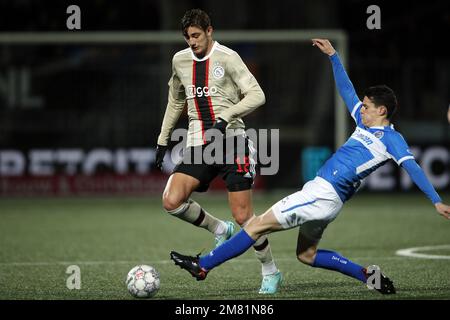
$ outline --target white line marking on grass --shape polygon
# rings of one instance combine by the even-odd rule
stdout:
[[[129,264],[134,262],[132,261],[56,261],[52,262],[0,262],[0,266],[40,266],[61,265],[91,265],[112,264]],[[136,263],[139,261],[135,261]]]
[[[410,257],[426,259],[450,259],[450,255],[436,255],[430,254],[416,253],[416,251],[430,251],[442,249],[450,249],[450,245],[448,243],[447,245],[427,246],[411,248],[397,250],[395,255]]]
[[[123,261],[117,260],[119,261],[74,261],[34,262],[0,262],[0,267],[5,266],[41,266],[64,265],[94,265],[113,264],[111,265],[122,264],[134,265],[141,264],[170,264],[174,263],[170,260],[158,260],[154,261],[146,260],[148,261],[138,260]],[[353,257],[350,259],[355,261],[359,260],[393,260],[404,259],[401,257],[397,257],[393,256],[391,257]],[[228,261],[228,263],[258,263],[257,259],[238,259],[234,260]],[[278,261],[289,261],[298,262],[295,258],[281,258],[275,259]]]

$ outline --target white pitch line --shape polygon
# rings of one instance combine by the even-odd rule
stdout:
[[[43,262],[0,262],[0,267],[5,266],[40,266],[63,265],[94,265],[113,264],[111,265],[120,264],[127,264],[131,265],[144,264],[171,264],[174,262],[170,260],[144,261],[139,260],[134,260],[130,261],[65,261]],[[390,256],[392,257],[352,257],[351,260],[383,260],[394,260],[405,259],[401,257]],[[248,263],[257,262],[257,259],[240,259],[228,261],[228,263]],[[275,261],[291,261],[295,262],[298,261],[294,258],[279,258]]]
[[[0,262],[0,266],[40,266],[61,265],[91,265],[112,264],[126,264],[133,263],[133,261],[56,261],[52,262]]]
[[[450,259],[450,255],[436,255],[430,254],[416,253],[416,251],[430,251],[442,249],[450,249],[450,245],[448,243],[447,245],[427,246],[411,248],[397,250],[395,255],[410,257],[426,259]]]

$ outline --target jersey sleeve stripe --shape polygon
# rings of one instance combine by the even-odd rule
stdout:
[[[354,106],[352,111],[351,114],[352,118],[356,121],[356,117],[355,115],[356,111],[362,103],[361,101],[358,101],[355,106]]]
[[[414,160],[414,156],[406,156],[404,157],[403,157],[397,161],[396,161],[398,165],[401,165],[401,163],[407,160],[412,159]]]

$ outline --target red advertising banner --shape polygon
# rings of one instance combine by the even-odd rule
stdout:
[[[0,197],[25,196],[88,196],[128,195],[133,196],[156,195],[161,195],[167,182],[168,176],[161,173],[153,173],[145,175],[129,174],[123,175],[109,174],[86,176],[88,175],[59,175],[38,177],[37,176],[0,177]],[[211,184],[209,190],[215,191],[226,190],[225,184],[219,176]],[[263,189],[264,182],[262,177],[258,177],[255,181],[254,189]]]

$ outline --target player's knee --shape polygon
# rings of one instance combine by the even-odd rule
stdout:
[[[239,226],[243,226],[245,224],[252,218],[253,214],[248,213],[248,211],[244,210],[237,210],[233,211],[233,216],[236,222]]]
[[[231,208],[232,213],[233,217],[238,225],[242,226],[248,222],[253,216],[253,212],[251,212],[250,208],[248,205],[242,204],[243,205],[239,204],[237,205],[233,205]]]
[[[235,217],[235,222],[240,226],[244,225],[247,220],[246,218],[242,217]]]
[[[168,193],[164,192],[162,198],[162,203],[165,210],[169,212],[169,211],[173,211],[180,207],[185,201],[178,194]]]

